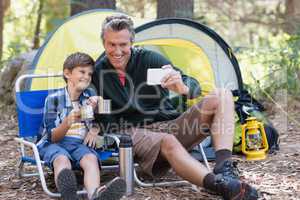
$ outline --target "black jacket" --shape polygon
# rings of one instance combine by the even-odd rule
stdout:
[[[159,121],[171,120],[176,118],[181,114],[176,109],[169,97],[169,91],[157,85],[155,86],[150,86],[146,84],[147,72],[147,68],[160,68],[164,65],[172,63],[158,53],[141,48],[132,48],[131,57],[126,68],[126,77],[125,86],[122,86],[117,73],[109,61],[106,56],[100,57],[96,62],[96,69],[92,78],[92,84],[96,87],[97,93],[107,99],[111,99],[112,105],[112,114],[106,115],[96,116],[99,122],[105,127],[110,124],[114,126],[118,125],[125,126],[131,125],[135,126],[139,124],[147,124]],[[183,80],[190,89],[190,93],[187,98],[192,98],[200,95],[201,90],[198,81],[192,78],[182,74]],[[105,131],[110,132],[107,128]]]

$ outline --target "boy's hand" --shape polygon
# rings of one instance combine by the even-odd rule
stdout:
[[[78,122],[82,121],[81,120],[81,113],[79,109],[73,109],[69,114],[67,117],[67,121],[69,126],[71,126],[71,124]]]
[[[89,99],[87,100],[87,104],[92,106],[94,110],[95,110],[95,109],[97,106],[99,97],[97,96],[93,96],[89,97]]]
[[[92,127],[87,134],[84,140],[84,144],[92,148],[95,148],[96,144],[97,137],[99,132],[99,128],[95,127]]]

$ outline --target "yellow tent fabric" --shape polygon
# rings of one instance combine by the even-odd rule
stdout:
[[[181,19],[172,19],[150,21],[136,18],[132,18],[136,28],[136,43],[133,45],[139,45],[162,54],[168,58],[174,65],[178,67],[185,73],[197,79],[201,86],[203,96],[216,87],[222,87],[233,90],[239,88],[239,84],[243,82],[239,76],[239,70],[238,65],[232,57],[228,56],[227,49],[229,48],[225,42],[215,33],[202,25],[192,21]],[[87,53],[96,59],[104,52],[104,50],[100,36],[102,22],[107,16],[118,13],[117,11],[96,9],[84,12],[70,18],[64,23],[48,38],[36,57],[33,64],[33,74],[61,74],[64,60],[72,53],[79,51]],[[59,88],[65,85],[64,79],[60,78],[34,79],[29,86],[31,90],[38,90]]]
[[[106,16],[108,16],[118,12],[109,10],[105,11],[93,10],[91,11],[83,12],[83,13],[72,17],[56,30],[42,49],[42,53],[38,59],[37,63],[34,65],[36,66],[33,72],[35,74],[58,74],[62,73],[62,69],[63,63],[67,56],[75,52],[79,51],[84,52],[90,55],[95,59],[104,52],[103,46],[100,35],[101,29],[101,25]],[[31,90],[37,90],[53,88],[58,88],[63,86],[66,84],[62,78],[56,78],[46,79],[40,78],[42,79],[33,79],[31,86]],[[136,27],[148,21],[136,18],[132,18]]]

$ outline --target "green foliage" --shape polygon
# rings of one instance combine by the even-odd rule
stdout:
[[[44,16],[45,20],[45,28],[44,32],[47,34],[53,32],[57,27],[63,23],[66,18],[70,15],[70,0],[47,0],[45,3],[45,7],[43,11]]]
[[[19,0],[17,1],[12,1],[9,9],[4,19],[4,33],[3,56],[3,60],[0,67],[1,68],[5,62],[18,55],[29,51],[33,45],[33,38],[37,20],[39,3],[41,0]],[[40,36],[41,44],[50,32],[54,31],[62,22],[65,18],[69,16],[69,0],[43,0],[45,2],[42,12],[42,20]]]
[[[18,2],[12,1],[11,6],[6,15],[4,19],[4,31],[3,36],[4,40],[3,49],[3,61],[8,60],[22,52],[28,51],[32,45],[32,41],[34,30],[34,14],[37,8],[37,0],[31,1],[27,1],[23,0]]]
[[[260,48],[255,48],[244,50],[238,54],[241,65],[245,65],[242,68],[244,78],[250,90],[255,93],[257,98],[263,98],[269,95],[273,98],[275,96],[277,91],[286,91],[286,93],[295,97],[300,97],[300,82],[299,78],[300,72],[300,35],[281,35],[274,37],[270,37],[267,39],[260,39]]]

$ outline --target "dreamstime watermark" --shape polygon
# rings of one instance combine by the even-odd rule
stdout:
[[[112,109],[110,114],[115,115],[121,114],[129,109],[134,109],[138,113],[147,116],[153,116],[161,114],[161,113],[165,115],[172,114],[177,111],[181,113],[184,112],[180,103],[176,105],[172,104],[169,95],[169,91],[158,85],[156,86],[148,86],[144,80],[137,84],[130,75],[126,74],[126,88],[127,96],[126,98],[127,102],[123,105],[116,109]],[[203,104],[207,103],[216,102],[215,106],[219,106],[218,115],[226,115],[232,108],[228,109],[228,107],[232,107],[233,104],[230,92],[226,90],[215,90],[202,99],[202,103],[197,103],[187,110],[186,113],[193,112],[197,112],[197,116],[204,115],[211,116],[217,114],[214,105],[210,109],[203,108]],[[22,100],[22,96],[19,96],[18,103],[18,109],[24,112],[32,114],[43,114],[43,101],[40,107],[28,105],[28,102]],[[111,84],[104,81],[106,76],[117,75],[115,70],[109,70],[99,75],[99,80],[97,93],[103,97],[105,89],[104,91],[105,84]],[[184,134],[188,134],[191,132],[196,133],[200,133],[205,125],[194,122],[190,123],[184,119],[184,123],[180,125],[186,127],[181,130],[188,130]],[[50,88],[57,88],[56,86],[62,87],[57,78],[48,77],[43,79],[43,83],[34,83],[35,85],[40,84],[40,86],[45,87],[45,92]],[[33,77],[30,77],[22,88],[31,89],[33,82]],[[120,122],[111,125],[112,129],[117,130],[121,129]],[[172,125],[171,129],[175,132],[181,128],[176,125]],[[50,71],[40,72],[42,74],[54,75],[54,73]],[[123,122],[122,126],[133,126],[134,124]],[[230,86],[230,81],[225,87],[234,87],[234,82]],[[64,97],[59,97],[58,101],[63,100]],[[95,85],[91,84],[92,88],[96,89]],[[34,95],[35,95],[35,91],[29,91]],[[181,103],[185,103],[183,99],[181,97]],[[29,70],[28,74],[32,74],[33,72]],[[230,131],[221,131],[224,132],[232,132]],[[147,102],[147,106],[145,106],[145,102]],[[32,98],[36,98],[33,95]],[[220,128],[216,129],[220,131]],[[207,130],[208,124],[206,128]]]
[[[233,137],[234,132],[234,127],[233,123],[215,123],[211,124],[195,119],[183,118],[185,119],[179,120],[166,121],[160,122],[156,122],[152,123],[152,121],[148,119],[141,120],[139,123],[135,123],[129,122],[125,119],[121,119],[117,122],[112,122],[105,124],[100,123],[100,129],[102,133],[116,133],[123,134],[127,133],[132,134],[136,132],[148,132],[146,131],[154,132],[158,132],[171,134],[177,136],[183,136],[192,137],[213,135],[226,136]]]

